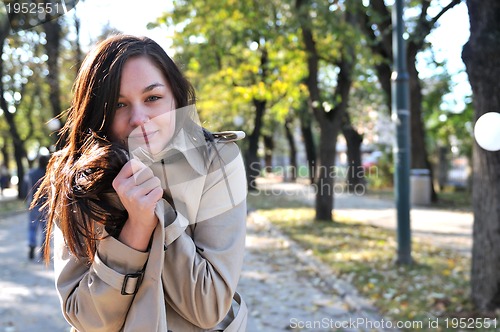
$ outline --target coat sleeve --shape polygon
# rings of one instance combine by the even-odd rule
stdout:
[[[182,317],[193,324],[205,329],[213,328],[226,316],[231,306],[233,296],[236,290],[242,267],[244,255],[246,230],[246,184],[243,161],[239,152],[235,155],[236,144],[226,144],[228,149],[222,152],[222,158],[230,157],[223,170],[213,170],[207,178],[198,213],[199,222],[189,227],[192,232],[184,232],[173,242],[168,246],[165,255],[164,269],[167,273],[164,282],[167,303]],[[176,218],[185,218],[181,214]]]
[[[133,299],[133,295],[121,295],[121,289],[126,273],[136,273],[142,269],[148,258],[148,253],[137,251],[123,244],[114,238],[109,236],[100,241],[94,261],[90,266],[72,256],[65,244],[61,230],[55,224],[54,231],[54,264],[56,288],[60,299],[63,314],[68,322],[79,331],[93,332],[102,331],[118,331],[123,325],[129,308]]]

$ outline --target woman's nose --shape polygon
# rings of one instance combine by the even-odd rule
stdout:
[[[139,106],[133,106],[132,113],[130,121],[132,126],[140,126],[150,120],[146,111],[143,107]]]

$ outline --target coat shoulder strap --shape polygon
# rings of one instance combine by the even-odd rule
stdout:
[[[242,139],[246,136],[245,132],[241,131],[227,131],[215,132],[211,132],[204,128],[203,129],[203,130],[206,141],[215,142],[226,142],[224,143],[238,141]]]

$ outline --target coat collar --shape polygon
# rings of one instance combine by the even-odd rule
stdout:
[[[197,126],[188,130],[181,128],[167,145],[165,149],[154,155],[151,154],[141,147],[131,151],[131,155],[139,160],[148,166],[151,166],[152,164],[161,162],[166,164],[173,163],[180,157],[184,157],[194,171],[201,175],[206,175],[208,172],[209,161],[208,156],[208,149],[203,132],[202,127]]]

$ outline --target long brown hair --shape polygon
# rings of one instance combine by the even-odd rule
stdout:
[[[61,140],[59,146],[64,146],[61,150],[54,154],[48,166],[46,175],[38,191],[35,199],[47,198],[43,206],[47,219],[47,232],[44,256],[47,263],[50,259],[50,237],[54,222],[58,223],[69,249],[75,256],[92,262],[96,248],[97,233],[96,222],[104,224],[110,232],[118,232],[125,216],[113,206],[102,194],[113,191],[111,182],[126,161],[126,153],[116,144],[107,140],[118,100],[122,69],[128,59],[139,56],[146,56],[153,61],[169,83],[178,109],[196,102],[194,89],[162,47],[149,38],[126,35],[116,35],[103,40],[86,56],[73,86],[73,98],[71,106],[67,111],[67,120],[60,132]]]

